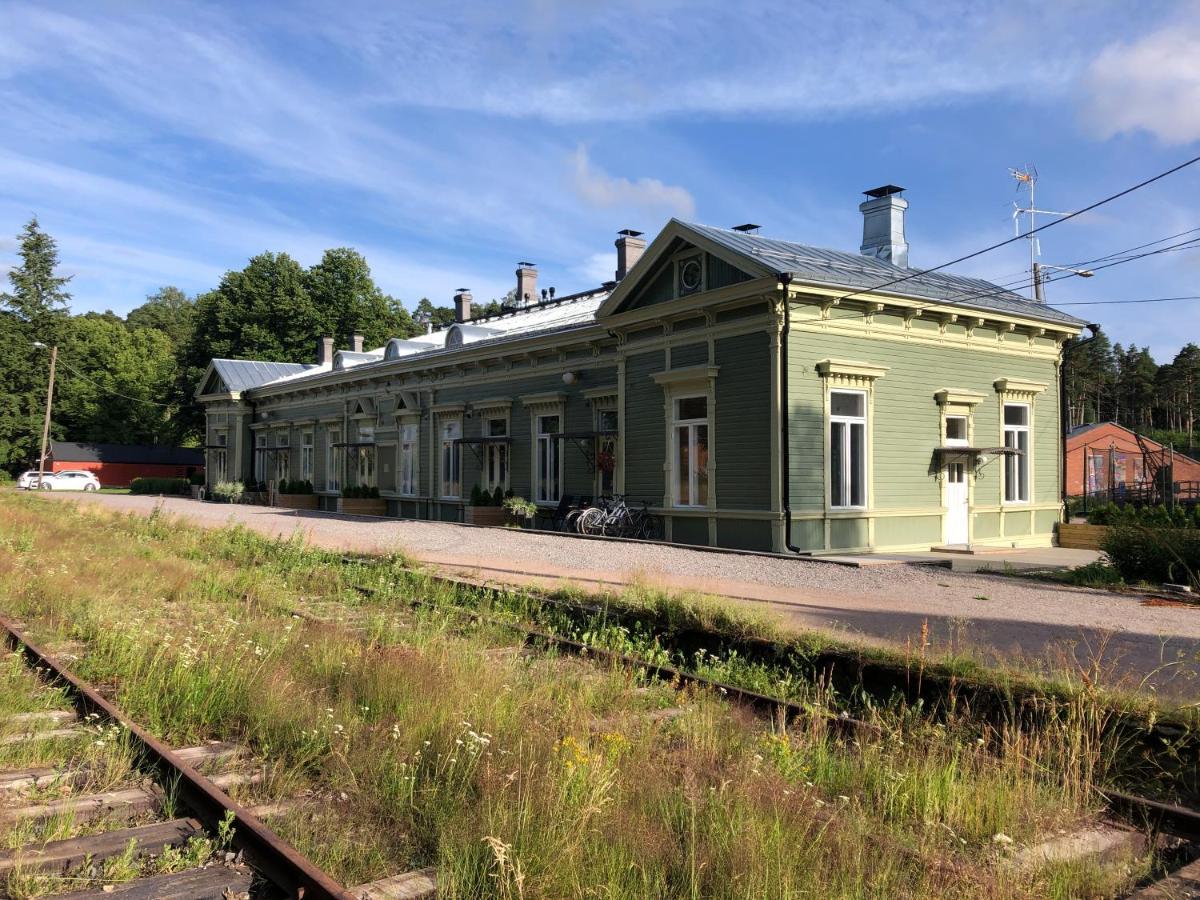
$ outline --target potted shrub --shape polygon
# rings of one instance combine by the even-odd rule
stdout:
[[[508,513],[509,519],[508,523],[520,527],[530,527],[538,509],[537,504],[518,496],[509,496],[503,502],[503,508]]]
[[[224,481],[216,484],[213,489],[212,494],[214,502],[232,503],[236,503],[240,502],[244,494],[245,485],[239,481]]]
[[[503,505],[503,494],[497,488],[497,494],[490,493],[477,485],[472,488],[469,503],[464,510],[464,522],[468,524],[498,526],[506,524],[507,513]]]
[[[382,516],[386,515],[386,501],[381,498],[378,488],[362,486],[348,486],[342,490],[341,511],[348,514]]]
[[[301,510],[316,510],[318,506],[318,499],[314,492],[313,486],[310,481],[299,480],[289,481],[281,481],[276,497],[276,505],[285,508]]]

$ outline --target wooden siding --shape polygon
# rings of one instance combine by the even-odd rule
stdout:
[[[630,500],[645,501],[653,505],[662,504],[664,490],[665,439],[664,400],[662,389],[650,379],[651,374],[665,369],[665,353],[660,351],[629,356],[626,365],[625,409],[624,413],[626,457],[624,461],[625,491]]]
[[[776,478],[771,465],[771,381],[770,338],[764,331],[716,340],[715,345],[715,362],[720,367],[716,383],[715,409],[716,413],[715,437],[716,465],[715,491],[718,505],[725,508],[766,510],[770,508],[772,482]]]

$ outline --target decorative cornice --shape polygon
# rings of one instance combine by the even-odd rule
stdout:
[[[619,391],[618,385],[612,384],[584,390],[580,392],[585,399],[592,402],[610,397],[616,397]]]
[[[567,397],[566,393],[562,391],[551,391],[522,395],[518,398],[525,407],[547,407],[552,406],[556,407],[565,402]]]
[[[435,404],[430,407],[431,412],[436,414],[461,413],[465,411],[466,406],[464,402],[453,402],[449,403]]]
[[[831,377],[847,379],[873,381],[884,376],[890,368],[863,362],[827,359],[817,363],[816,369],[822,377]]]
[[[946,388],[935,392],[934,397],[939,405],[962,405],[973,406],[983,402],[987,396],[978,392],[967,390]]]
[[[474,413],[490,412],[500,410],[507,412],[511,411],[513,401],[511,397],[495,397],[471,401],[470,407]]]
[[[657,384],[661,386],[674,386],[682,384],[690,384],[703,382],[717,377],[720,367],[715,365],[702,365],[663,371],[656,373],[652,373],[649,377]]]
[[[1014,398],[1027,399],[1032,399],[1047,389],[1047,383],[1007,378],[1001,378],[994,381],[994,387],[997,393]]]

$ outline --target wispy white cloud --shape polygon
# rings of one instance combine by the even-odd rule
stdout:
[[[1086,128],[1103,138],[1144,129],[1164,142],[1176,144],[1200,141],[1200,3],[1189,4],[1187,15],[1135,40],[1115,42],[1106,46],[1089,66],[1085,79],[1087,101],[1082,116]]]
[[[691,194],[681,186],[669,185],[656,178],[643,177],[634,179],[611,175],[601,170],[592,163],[584,146],[580,144],[572,154],[573,186],[578,196],[588,205],[600,209],[631,209],[660,212],[689,217],[695,212],[695,201]]]

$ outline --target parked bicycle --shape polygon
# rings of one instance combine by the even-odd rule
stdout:
[[[601,500],[595,505],[580,510],[574,518],[568,517],[568,524],[581,534],[590,535],[655,540],[659,539],[660,535],[657,518],[649,512],[648,505],[643,501],[640,508],[630,507],[622,495],[616,495],[612,498]]]

